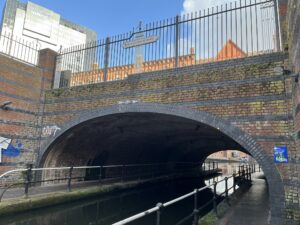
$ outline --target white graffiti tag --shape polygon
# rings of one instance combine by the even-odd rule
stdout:
[[[42,132],[42,136],[44,137],[55,136],[57,131],[61,130],[61,128],[55,125],[53,126],[49,126],[43,127]]]
[[[119,101],[118,103],[119,105],[124,104],[134,104],[139,103],[139,100],[128,100],[124,101]]]

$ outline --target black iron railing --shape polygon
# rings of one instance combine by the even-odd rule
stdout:
[[[0,34],[0,53],[15,59],[29,64],[36,65],[38,64],[40,45],[38,41],[34,42],[23,39],[16,36],[11,33],[7,33],[3,32],[5,33]]]
[[[194,208],[192,212],[188,215],[176,223],[176,225],[185,224],[189,220],[193,219],[193,225],[198,225],[199,215],[201,211],[208,207],[212,205],[215,214],[219,214],[218,213],[217,205],[220,198],[224,198],[228,203],[228,200],[230,193],[234,193],[238,187],[247,182],[251,182],[251,174],[256,172],[257,166],[255,165],[245,165],[243,166],[239,166],[237,173],[227,177],[212,184],[193,191],[170,201],[163,203],[157,203],[156,206],[143,212],[137,214],[125,219],[118,222],[111,224],[114,225],[121,225],[128,224],[149,215],[156,213],[156,225],[160,225],[161,223],[162,212],[164,209],[177,203],[180,204],[180,202],[188,198],[194,198]],[[210,188],[213,190],[213,195],[212,199],[208,201],[203,205],[199,207],[198,204],[198,197],[200,192]],[[220,183],[225,183],[225,190],[220,193],[217,192],[217,185],[222,184]],[[232,178],[232,185],[230,186],[228,181]],[[258,168],[260,172],[260,167],[258,167]]]
[[[57,56],[56,71],[56,82],[55,87],[73,86],[124,79],[130,75],[136,73],[148,72],[181,67],[205,63],[264,54],[281,50],[280,30],[278,23],[277,0],[238,0],[231,3],[196,12],[183,15],[153,23],[141,24],[130,32],[85,44],[65,49]]]
[[[30,167],[26,169],[20,169],[12,170],[0,175],[0,202],[5,193],[13,188],[18,188],[16,197],[29,197],[29,191],[35,187],[50,187],[56,185],[60,185],[62,190],[66,189],[70,191],[75,187],[82,185],[91,185],[118,182],[123,182],[133,180],[149,179],[173,175],[183,175],[189,173],[207,175],[214,173],[220,172],[217,163],[203,163],[201,168],[199,163],[194,163],[179,162],[175,163],[147,164],[114,165],[92,166],[66,167],[40,168],[34,168]]]

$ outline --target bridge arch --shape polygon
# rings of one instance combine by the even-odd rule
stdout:
[[[257,143],[251,136],[222,118],[213,115],[206,112],[195,110],[188,108],[175,105],[152,104],[136,103],[125,103],[96,109],[82,114],[75,119],[61,126],[61,130],[57,132],[55,136],[49,139],[46,144],[42,147],[38,157],[38,165],[43,167],[49,159],[49,155],[52,150],[53,146],[68,134],[69,131],[76,127],[98,118],[102,118],[117,115],[125,115],[132,114],[137,115],[145,113],[148,115],[153,114],[165,116],[169,116],[179,118],[186,119],[190,121],[194,121],[215,130],[216,134],[219,132],[227,136],[240,146],[242,150],[252,155],[262,167],[269,185],[269,189],[271,209],[271,224],[281,224],[281,220],[284,208],[284,201],[285,197],[283,185],[281,177],[275,165],[262,146]],[[211,152],[203,155],[205,159]],[[119,131],[122,132],[122,127],[118,127]]]

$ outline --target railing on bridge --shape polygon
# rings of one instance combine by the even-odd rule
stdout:
[[[278,13],[277,0],[238,0],[231,3],[192,13],[183,14],[176,17],[153,23],[141,24],[130,32],[82,45],[76,46],[62,50],[57,57],[55,88],[80,85],[125,79],[131,74],[169,69],[193,65],[264,54],[281,50],[280,30],[278,23]]]
[[[219,199],[224,197],[227,202],[228,202],[229,195],[230,191],[234,193],[238,187],[242,185],[243,183],[251,181],[251,174],[256,172],[256,165],[247,165],[238,167],[238,173],[232,175],[212,184],[193,191],[170,201],[163,203],[157,203],[156,206],[143,212],[137,214],[125,219],[118,222],[111,224],[114,225],[122,225],[130,223],[143,218],[143,217],[148,216],[156,212],[156,225],[161,225],[162,211],[167,207],[171,206],[184,200],[188,198],[194,198],[194,210],[188,215],[176,223],[176,225],[185,224],[189,220],[193,219],[193,225],[198,225],[199,217],[200,212],[209,206],[212,205],[214,212],[218,215],[217,204]],[[212,199],[200,207],[198,205],[198,197],[200,192],[210,188],[213,190],[213,195]],[[225,183],[225,189],[222,193],[217,193],[217,185],[222,184],[220,183]],[[232,179],[233,181],[231,186],[229,186],[229,179]],[[260,172],[260,166],[259,169]]]
[[[27,41],[16,36],[11,33],[10,33],[2,32],[4,33],[0,33],[0,53],[12,58],[29,64],[36,65],[38,64],[38,61],[40,46],[38,42]]]
[[[98,166],[61,167],[47,168],[34,168],[30,167],[26,169],[20,169],[12,170],[0,175],[0,196],[0,202],[6,191],[12,188],[19,188],[18,193],[22,197],[24,192],[26,197],[28,197],[30,188],[42,185],[43,187],[56,185],[60,185],[64,189],[71,191],[73,187],[79,187],[83,185],[98,184],[110,183],[122,181],[149,179],[168,176],[172,175],[197,174],[209,175],[211,173],[215,173],[220,172],[218,168],[218,163],[216,162],[203,163],[201,168],[200,163],[184,162],[177,162],[175,163],[147,164],[112,165]]]

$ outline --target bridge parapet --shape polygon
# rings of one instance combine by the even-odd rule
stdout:
[[[278,52],[282,50],[281,44],[280,23],[278,19],[278,5],[276,0],[245,0],[222,5],[215,7],[174,17],[166,20],[139,26],[130,32],[90,43],[62,50],[57,58],[56,67],[56,77],[54,85],[55,88],[90,84],[125,79],[132,74],[165,70],[212,62],[216,62],[233,59]]]

